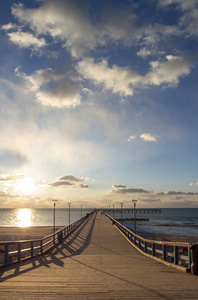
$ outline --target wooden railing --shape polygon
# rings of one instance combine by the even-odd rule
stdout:
[[[86,220],[89,216],[93,214],[93,212],[89,214],[88,214],[82,218],[56,232],[41,239],[30,240],[18,241],[6,241],[0,242],[0,266],[1,266],[14,263],[28,258],[43,254],[44,253],[55,245],[59,243],[64,239],[75,229]]]
[[[191,264],[191,250],[192,244],[188,243],[175,242],[171,242],[146,239],[136,234],[131,230],[124,226],[109,215],[107,213],[106,215],[109,219],[126,237],[136,248],[143,252],[147,255],[155,258],[156,260],[165,262],[167,264],[173,264],[178,267],[186,271],[190,272]]]

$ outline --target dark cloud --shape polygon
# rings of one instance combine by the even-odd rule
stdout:
[[[128,187],[120,188],[120,187],[117,189],[115,189],[110,192],[121,194],[134,193],[148,193],[150,192],[141,188],[126,188]],[[114,187],[116,186],[115,184]]]
[[[64,187],[81,188],[89,188],[89,186],[85,184],[81,183],[84,180],[75,177],[74,175],[65,175],[60,177],[56,180],[56,181],[49,184],[48,185],[52,187]]]
[[[1,174],[0,177],[0,181],[14,181],[25,178],[25,175],[23,174],[12,175],[6,174]]]
[[[160,203],[163,201],[160,199],[154,199],[150,198],[148,199],[141,199],[141,202],[144,202],[147,203],[145,202],[149,203],[147,202],[152,203]]]
[[[59,178],[60,181],[64,180],[68,180],[74,182],[80,182],[83,180],[81,179],[76,178],[74,175],[65,175]]]
[[[161,192],[156,194],[159,195],[191,195],[189,196],[194,195],[198,195],[198,193],[196,192],[188,192],[174,191],[169,191],[165,192]]]
[[[116,188],[126,188],[126,185],[122,185],[120,184],[118,185],[114,185],[111,187]]]
[[[65,180],[60,180],[62,181],[56,181],[52,183],[49,184],[49,185],[54,187],[61,186],[71,186],[74,184],[70,182]]]
[[[77,187],[82,188],[89,188],[89,186],[85,184],[81,184]]]

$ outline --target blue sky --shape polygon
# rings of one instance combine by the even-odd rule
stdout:
[[[1,207],[48,207],[52,205],[51,199],[58,199],[58,207],[66,207],[69,201],[74,208],[81,205],[90,207],[119,206],[121,200],[126,208],[132,206],[131,199],[138,199],[138,207],[198,207],[198,161],[197,157],[198,139],[197,103],[198,53],[198,0],[104,1],[70,1],[64,0],[20,1],[0,1],[0,90],[1,111],[0,126],[0,195]]]

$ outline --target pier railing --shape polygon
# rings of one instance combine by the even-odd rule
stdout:
[[[146,239],[136,234],[131,230],[124,226],[109,215],[107,213],[106,215],[109,219],[125,236],[138,250],[146,255],[151,257],[157,260],[169,265],[173,265],[182,270],[190,272],[191,264],[191,250],[192,244],[188,243],[175,242],[171,242]]]
[[[157,213],[161,213],[161,209],[152,209],[134,208],[136,209],[132,208],[103,208],[102,210],[106,213],[121,213],[121,211],[124,215],[125,213],[127,214],[131,214],[129,213],[133,214],[135,212],[139,214],[147,214],[152,213],[150,214]]]
[[[93,212],[89,214],[88,214],[82,218],[76,221],[70,225],[64,227],[58,231],[41,239],[30,240],[16,241],[6,241],[0,242],[0,266],[2,266],[14,263],[22,260],[40,255],[44,253],[55,245],[59,243],[65,239],[68,235],[88,218]]]

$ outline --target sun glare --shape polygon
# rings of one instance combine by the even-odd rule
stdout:
[[[28,227],[32,225],[32,213],[31,209],[19,209],[17,212],[17,225],[20,227]]]
[[[31,194],[29,193],[33,192],[34,188],[34,183],[32,178],[30,177],[26,177],[22,179],[17,181],[16,186],[16,191],[21,193],[24,194]]]

